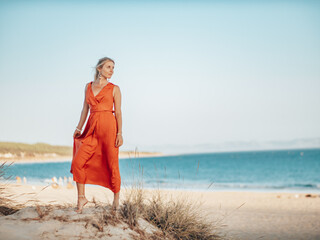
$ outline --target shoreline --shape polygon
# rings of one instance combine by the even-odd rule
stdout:
[[[142,187],[143,191],[148,192],[158,192],[176,194],[178,195],[183,194],[191,194],[189,195],[196,198],[195,193],[202,195],[233,195],[231,194],[242,196],[249,195],[262,196],[266,196],[266,195],[278,198],[287,199],[316,199],[320,202],[320,194],[315,194],[308,192],[310,191],[304,192],[292,191],[292,192],[270,191],[272,192],[265,191],[261,188],[259,191],[239,190],[229,189],[231,190],[222,190],[206,191],[202,189],[173,189],[165,188],[161,189],[157,188],[148,188]],[[46,189],[56,191],[62,191],[66,190],[68,191],[72,190],[76,190],[76,182],[72,181],[72,188],[65,183],[62,186],[61,184],[53,188],[53,182],[49,184],[38,184],[24,183],[4,182],[0,181],[0,185],[4,186],[5,185],[7,189],[11,190],[14,188],[19,188],[25,190]],[[85,184],[86,188],[91,190],[89,191],[106,191],[111,194],[113,193],[109,189],[99,185]],[[121,191],[126,192],[133,188],[130,186],[128,187],[121,187]],[[237,198],[232,198],[232,201],[237,201]],[[320,214],[320,207],[319,209],[318,209]]]
[[[237,189],[218,189],[214,190],[194,189],[172,188],[154,188],[142,187],[143,190],[150,191],[168,191],[173,192],[177,191],[178,192],[187,192],[208,193],[258,193],[265,194],[263,193],[274,194],[308,194],[311,192],[302,190],[304,192],[296,191],[298,190],[293,190],[289,192],[284,192],[276,190],[274,192],[273,190],[269,191],[265,191],[265,189],[259,189],[251,190],[245,189],[241,190]],[[10,187],[14,186],[15,187],[30,187],[34,186],[41,187],[46,187],[50,186],[53,182],[46,184],[43,183],[35,184],[29,182],[27,183],[20,183],[7,181],[7,182],[0,180],[0,185],[7,185]],[[89,184],[85,183],[86,187],[108,189],[99,185]],[[129,189],[132,187],[126,187],[122,186],[121,189]],[[316,197],[320,198],[320,191],[319,194],[314,194],[312,195],[317,195]],[[65,188],[65,187],[66,186],[62,185],[58,187]],[[72,184],[74,185],[77,183],[73,181],[72,180]],[[64,184],[66,184],[65,181]]]
[[[245,188],[241,189],[233,188],[235,189],[229,188],[230,189],[222,188],[213,189],[215,188],[208,189],[194,188],[161,188],[143,187],[144,190],[150,191],[154,191],[158,190],[163,191],[178,191],[182,192],[205,193],[245,193],[243,194],[250,193],[258,193],[262,194],[266,193],[271,194],[290,194],[297,198],[298,194],[300,198],[303,195],[311,195],[311,197],[320,197],[320,190],[304,189],[281,189],[283,190],[275,189],[267,189],[259,188],[251,189]],[[28,181],[27,183],[19,183],[15,180],[4,180],[0,179],[0,184],[7,184],[10,186],[16,185],[23,186],[27,186],[48,187],[53,183],[52,180],[48,183]],[[97,187],[101,188],[101,186],[92,184],[86,184],[85,183],[86,187],[93,188]],[[122,186],[123,190],[128,187]],[[75,184],[74,180],[72,184]],[[65,182],[62,184],[66,184]]]

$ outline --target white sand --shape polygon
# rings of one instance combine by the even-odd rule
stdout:
[[[189,191],[163,190],[162,193],[176,198],[181,197],[195,201],[203,201],[203,206],[198,210],[203,210],[210,214],[209,221],[215,221],[222,220],[225,225],[222,231],[228,239],[320,239],[320,195],[312,194],[313,197],[306,197],[305,194],[297,193],[274,193],[252,192],[203,192]],[[78,239],[74,237],[77,232],[81,232],[83,239],[90,239],[93,230],[98,234],[100,233],[94,228],[86,229],[74,223],[64,224],[51,218],[49,225],[44,226],[41,222],[35,221],[31,224],[21,220],[22,216],[38,217],[34,209],[25,210],[21,216],[15,214],[7,216],[0,217],[0,236],[7,236],[7,239],[35,239],[45,231],[44,235],[49,239],[55,239],[54,236],[58,236],[62,239]],[[40,204],[72,204],[76,207],[77,193],[76,188],[69,189],[65,187],[60,187],[56,190],[50,186],[42,190],[43,186],[38,186],[11,184],[7,187],[8,192],[16,196],[15,200],[20,203],[26,203],[27,206],[34,206],[36,202]],[[98,202],[111,203],[113,196],[112,192],[105,188],[98,186],[86,186],[86,196],[90,202],[94,197]],[[120,226],[108,230],[113,237],[107,239],[130,239],[130,230],[124,231],[125,226],[119,227]],[[59,214],[72,219],[77,217],[71,208],[62,212],[55,209],[52,216],[59,216]],[[94,214],[92,209],[93,203],[89,203],[85,207],[84,213],[90,218],[90,214]],[[121,197],[125,193],[125,189],[121,189]],[[146,227],[152,232],[153,231],[151,225]],[[151,194],[155,191],[146,191]],[[33,229],[37,229],[37,231],[30,231]],[[69,231],[74,232],[70,235]]]

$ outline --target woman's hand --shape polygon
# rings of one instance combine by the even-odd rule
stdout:
[[[122,135],[117,135],[116,140],[115,147],[121,147],[119,146],[123,145],[123,140]]]
[[[75,138],[81,135],[81,132],[80,131],[76,129],[73,135],[74,139]]]

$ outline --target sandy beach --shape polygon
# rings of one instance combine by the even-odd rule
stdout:
[[[160,190],[164,197],[183,198],[195,202],[202,202],[201,208],[198,210],[208,214],[208,221],[220,222],[224,225],[220,232],[225,235],[225,239],[320,239],[320,196],[317,194],[299,193],[243,192],[222,192],[218,191],[206,192],[171,190]],[[73,182],[73,187],[60,186],[54,189],[51,185],[46,186],[35,186],[24,184],[9,184],[6,188],[7,194],[11,194],[17,203],[23,203],[27,206],[34,206],[35,204],[68,205],[76,206],[77,192]],[[30,226],[21,225],[21,228],[16,229],[16,224],[20,217],[15,217],[15,220],[10,219],[10,215],[0,217],[0,236],[6,236],[6,239],[25,239],[24,237],[29,234]],[[111,191],[99,186],[86,185],[86,195],[89,201],[94,200],[105,203],[111,203],[113,195]],[[115,238],[109,239],[131,239],[125,237],[125,232],[120,230],[113,233]],[[145,190],[146,194],[152,195],[156,190]],[[55,221],[57,231],[62,231],[60,225]],[[128,190],[123,188],[120,196],[124,196]],[[85,206],[88,212],[93,203],[90,203]],[[49,237],[46,239],[55,239]]]

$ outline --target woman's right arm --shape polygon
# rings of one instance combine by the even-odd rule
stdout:
[[[85,88],[85,90],[83,106],[79,122],[77,126],[78,129],[82,129],[83,126],[86,120],[88,114],[89,108],[89,106],[87,102],[86,101],[86,95],[88,84],[87,84]],[[77,131],[77,128],[75,131],[74,137],[75,136],[77,132],[80,133],[80,131]]]

